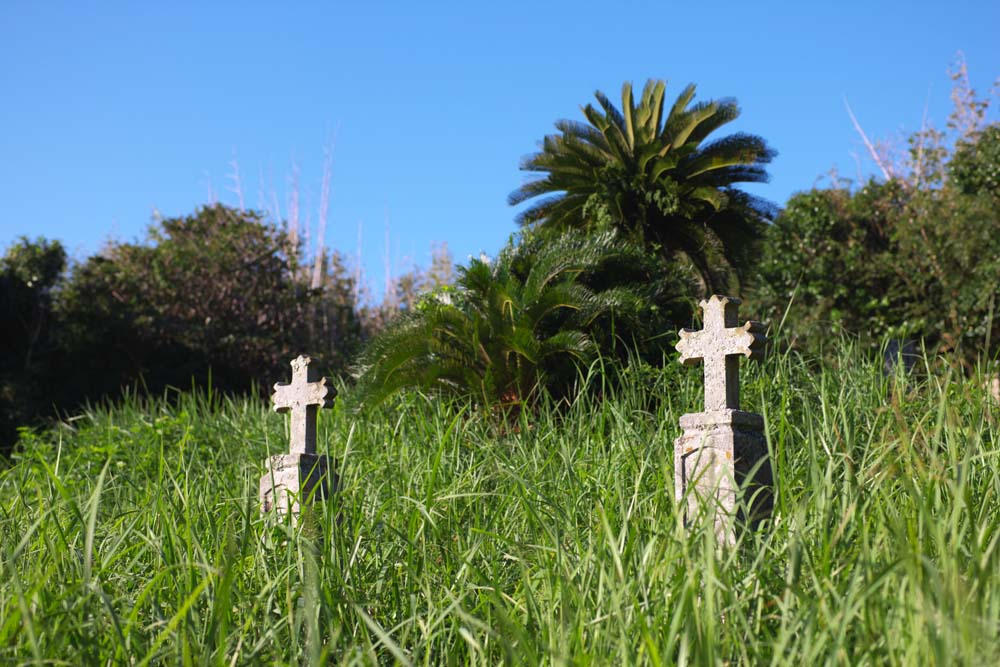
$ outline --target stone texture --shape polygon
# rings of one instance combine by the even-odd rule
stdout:
[[[307,356],[300,356],[291,362],[293,375],[291,384],[275,383],[272,399],[275,412],[290,413],[290,453],[272,456],[265,463],[265,472],[260,481],[260,499],[262,512],[266,513],[274,509],[283,514],[290,511],[294,518],[300,514],[303,503],[324,500],[336,490],[336,476],[327,456],[316,454],[316,425],[319,408],[332,406],[332,392]]]
[[[685,414],[680,418],[681,436],[675,440],[675,491],[678,502],[684,502],[685,523],[689,523],[705,503],[713,505],[715,532],[720,542],[731,543],[735,540],[733,518],[755,524],[771,511],[773,476],[763,432],[763,419],[757,414],[739,411],[739,356],[757,360],[762,358],[766,341],[764,325],[751,321],[738,325],[738,299],[714,295],[700,304],[704,314],[704,328],[699,331],[683,329],[677,347],[685,366],[704,362],[705,412]],[[736,503],[741,486],[749,505],[749,516]]]
[[[682,433],[675,441],[675,487],[678,501],[683,502],[686,523],[694,518],[706,502],[715,504],[716,517],[715,524],[716,534],[720,541],[732,542],[734,536],[729,531],[729,516],[753,525],[769,515],[772,507],[772,470],[767,457],[767,445],[763,432],[763,419],[757,414],[734,410],[687,414],[680,418]],[[738,491],[742,486],[750,512],[744,512],[744,507],[737,507]]]
[[[704,362],[704,407],[706,411],[739,410],[739,383],[738,372],[740,355],[756,360],[762,358],[766,338],[764,334],[765,328],[760,322],[749,321],[741,326],[737,326],[739,299],[714,295],[700,304],[704,314],[704,328],[700,331],[681,329],[677,350],[681,353],[680,360],[685,366]]]
[[[311,454],[316,452],[316,431],[317,411],[319,407],[332,407],[332,396],[325,378],[320,377],[318,369],[312,365],[311,359],[307,356],[300,356],[291,362],[293,373],[291,384],[275,383],[272,399],[274,410],[279,413],[291,412],[290,433],[290,452]]]
[[[277,507],[280,513],[291,511],[294,516],[299,514],[303,503],[325,500],[336,487],[336,477],[331,471],[328,457],[323,455],[309,454],[285,454],[270,457],[267,463],[268,472],[260,479],[260,495],[262,512],[266,513]]]

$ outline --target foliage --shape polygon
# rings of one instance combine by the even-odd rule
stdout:
[[[344,372],[364,341],[373,331],[361,310],[357,307],[358,289],[355,276],[351,273],[343,256],[335,250],[325,256],[318,274],[314,271],[313,275],[319,277],[318,287],[296,291],[299,301],[299,307],[303,309],[306,328],[305,336],[293,342],[301,349],[307,349],[314,358],[321,363],[328,373],[340,374]]]
[[[0,473],[0,664],[412,665],[773,665],[987,665],[1000,663],[1000,539],[1000,454],[996,408],[977,383],[952,374],[924,384],[895,384],[842,340],[837,364],[813,368],[792,355],[778,355],[741,373],[748,409],[764,413],[778,491],[773,522],[741,536],[736,549],[715,549],[712,526],[699,519],[686,526],[674,496],[673,446],[679,415],[700,405],[701,369],[666,366],[655,382],[629,383],[613,393],[583,392],[567,411],[542,404],[532,427],[503,434],[481,420],[463,419],[458,405],[409,393],[397,405],[360,416],[338,408],[320,411],[319,449],[337,458],[341,492],[314,514],[320,535],[262,518],[256,504],[259,461],[283,448],[285,420],[255,398],[219,400],[188,392],[176,400],[127,400],[115,407],[90,410],[67,427],[25,436],[14,464]]]
[[[65,268],[67,255],[60,243],[43,239],[31,240],[24,236],[9,247],[0,261],[0,349],[3,353],[0,357],[0,455],[8,453],[8,445],[13,441],[17,426],[34,422],[35,406],[46,402],[45,371],[47,361],[52,352],[54,328],[52,310],[53,292]]]
[[[4,443],[12,442],[14,426],[32,424],[59,411],[73,410],[83,402],[118,396],[123,387],[138,384],[148,391],[207,384],[224,391],[242,391],[285,374],[288,360],[307,351],[333,373],[343,369],[362,338],[361,324],[354,307],[356,290],[339,254],[324,255],[315,267],[303,267],[298,250],[282,229],[254,213],[216,205],[199,209],[193,216],[165,219],[150,229],[146,243],[109,243],[102,252],[75,266],[70,276],[64,276],[65,254],[58,243],[22,241],[10,248],[2,266],[3,315],[10,351],[1,370]]]
[[[290,358],[310,347],[309,314],[311,291],[306,282],[294,280],[296,249],[290,249],[284,233],[252,212],[243,212],[217,205],[203,208],[191,216],[163,220],[151,230],[147,244],[114,244],[75,270],[61,300],[61,313],[67,325],[65,343],[69,356],[80,360],[85,379],[101,368],[115,370],[107,374],[105,391],[111,391],[141,376],[152,391],[167,385],[186,386],[193,380],[205,382],[210,371],[214,385],[227,390],[246,389],[255,381],[278,374]],[[307,350],[320,356],[323,349]]]
[[[358,314],[366,334],[371,335],[383,329],[402,313],[412,311],[426,294],[453,285],[455,271],[452,256],[446,243],[432,245],[430,266],[425,270],[416,265],[393,280],[385,293],[381,304],[360,306]]]
[[[359,364],[358,402],[375,405],[402,388],[410,387],[468,396],[486,405],[509,405],[534,402],[543,388],[563,394],[576,379],[577,368],[592,359],[600,349],[592,334],[604,317],[615,317],[628,324],[644,308],[643,290],[635,283],[620,282],[595,289],[586,279],[617,266],[632,266],[632,276],[638,268],[649,264],[641,248],[617,238],[613,231],[592,235],[569,232],[557,238],[508,244],[493,262],[484,257],[459,268],[455,288],[436,291],[370,342]]]
[[[600,110],[589,104],[582,109],[587,123],[561,119],[555,125],[561,134],[545,136],[542,149],[524,160],[521,169],[543,175],[526,183],[508,197],[512,206],[542,196],[517,217],[522,226],[617,228],[659,250],[666,258],[687,260],[700,278],[706,293],[721,290],[728,285],[727,268],[741,278],[747,270],[772,209],[765,201],[733,187],[739,183],[767,181],[765,166],[775,154],[759,136],[738,133],[707,142],[711,134],[740,115],[736,102],[726,99],[693,104],[695,86],[688,85],[668,110],[665,105],[665,82],[649,80],[636,104],[630,82],[623,85],[621,111],[599,90],[595,94]]]
[[[899,339],[922,339],[931,349],[956,363],[971,367],[983,357],[995,358],[1000,351],[1000,306],[997,302],[997,278],[1000,265],[1000,124],[984,124],[989,106],[968,89],[961,70],[956,76],[955,106],[948,127],[961,132],[956,138],[928,126],[908,139],[909,157],[902,165],[884,164],[892,179],[882,184],[872,180],[856,191],[838,187],[795,195],[769,230],[752,296],[775,323],[782,320],[790,344],[816,353],[833,330],[855,333],[868,347],[876,347],[884,335]]]
[[[791,346],[817,351],[841,331],[863,333],[873,346],[884,336],[907,337],[919,332],[905,320],[906,299],[901,290],[901,272],[905,270],[893,256],[899,251],[893,241],[897,212],[905,195],[898,181],[882,184],[872,181],[855,193],[842,189],[815,190],[794,195],[768,231],[766,244],[758,265],[758,276],[752,290],[753,310],[772,323],[784,322],[785,339]]]
[[[967,366],[974,365],[983,355],[994,360],[1000,352],[1000,306],[997,287],[1000,270],[1000,199],[986,192],[970,193],[954,182],[940,189],[915,192],[900,213],[896,233],[898,252],[894,260],[903,267],[902,293],[906,301],[905,313],[913,329],[940,352]]]
[[[953,157],[948,166],[950,175],[956,186],[965,194],[970,195],[983,194],[1000,200],[1000,125],[994,124],[986,128],[972,139],[959,142]]]
[[[973,365],[982,353],[992,357],[1000,351],[1000,310],[996,301],[996,280],[1000,272],[1000,215],[997,198],[981,194],[968,195],[950,182],[941,188],[919,191],[905,190],[898,181],[881,184],[871,182],[854,194],[845,190],[822,190],[795,195],[770,231],[752,298],[774,323],[782,320],[790,344],[814,352],[822,348],[832,332],[843,330],[859,335],[868,347],[876,347],[880,338],[922,339],[934,349],[965,365]]]

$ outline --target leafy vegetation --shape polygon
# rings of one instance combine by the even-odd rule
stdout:
[[[10,247],[0,261],[0,349],[3,353],[0,357],[0,456],[6,455],[15,439],[17,427],[34,421],[39,405],[44,404],[49,387],[45,386],[50,379],[48,362],[53,352],[57,328],[54,324],[53,309],[53,291],[66,267],[66,254],[60,243],[40,239],[33,242],[23,237]]]
[[[203,381],[210,367],[216,387],[247,388],[260,373],[276,374],[299,349],[312,347],[305,316],[307,286],[293,279],[297,254],[280,231],[251,212],[242,212],[219,205],[202,209],[190,217],[164,220],[151,230],[147,244],[114,244],[76,269],[62,297],[62,309],[70,329],[67,336],[73,357],[90,358],[97,367],[121,370],[109,374],[117,390],[121,383],[142,376],[155,392],[167,385],[190,386],[192,376]],[[124,329],[119,344],[111,348],[99,342],[114,337],[114,326]],[[104,354],[84,354],[84,350],[101,350]]]
[[[1000,260],[1000,191],[993,187],[1000,160],[1000,126],[994,124],[958,140],[953,151],[942,144],[930,148],[918,136],[910,144],[936,156],[930,165],[925,161],[920,171],[882,183],[871,181],[859,190],[836,188],[801,193],[793,197],[768,232],[753,294],[757,306],[775,321],[783,320],[791,343],[816,354],[833,329],[858,334],[869,348],[876,348],[883,337],[920,340],[955,363],[972,367],[980,358],[995,358],[1000,350],[1000,306],[996,299]]]
[[[615,393],[582,392],[566,412],[543,404],[534,425],[499,436],[487,421],[463,418],[465,405],[409,393],[391,409],[358,415],[338,407],[321,415],[319,448],[337,458],[342,491],[302,529],[270,524],[259,515],[255,494],[261,459],[284,448],[283,420],[256,399],[223,399],[188,393],[171,400],[127,400],[115,408],[94,408],[67,426],[23,437],[15,463],[0,474],[0,662],[64,662],[72,664],[389,664],[854,665],[995,664],[1000,658],[1000,469],[996,405],[990,406],[979,381],[951,375],[916,383],[888,378],[845,340],[835,364],[817,368],[787,354],[744,373],[745,407],[764,413],[778,490],[774,519],[730,550],[716,551],[710,525],[683,528],[674,498],[673,447],[679,414],[699,407],[701,371],[673,365],[627,382]],[[600,386],[604,378],[596,371],[587,380]]]
[[[493,260],[470,260],[450,286],[451,257],[439,252],[429,273],[405,273],[377,309],[358,308],[358,288],[335,252],[304,268],[295,235],[253,213],[215,205],[153,227],[145,243],[116,243],[66,273],[66,254],[57,242],[20,240],[1,259],[0,437],[55,407],[64,409],[142,381],[145,389],[39,430],[21,427],[19,444],[0,472],[0,661],[72,664],[771,664],[992,664],[1000,660],[1000,410],[979,362],[1000,352],[996,279],[1000,271],[1000,125],[985,123],[987,105],[961,89],[950,125],[957,138],[926,128],[910,138],[907,162],[857,189],[841,185],[796,195],[770,227],[771,207],[734,186],[763,180],[774,151],[752,134],[708,139],[740,112],[731,100],[694,104],[690,85],[667,111],[663,81],[649,81],[636,102],[626,83],[620,111],[599,91],[582,124],[565,120],[523,168],[541,176],[511,195],[511,204],[537,199],[519,218],[525,229]],[[696,275],[703,291],[729,290],[745,275],[765,236],[750,309],[780,323],[783,353],[743,372],[744,407],[763,413],[778,494],[773,517],[730,548],[717,546],[708,516],[684,527],[674,495],[673,446],[680,414],[701,408],[701,371],[663,363],[664,333],[690,320]],[[373,325],[383,329],[361,356],[358,385],[340,390],[370,409],[358,412],[346,401],[321,414],[321,448],[337,459],[341,491],[294,526],[257,511],[258,462],[286,447],[281,421],[255,392],[258,381],[282,376],[288,358],[307,350],[330,370],[340,369]],[[889,376],[872,360],[888,338],[923,338],[931,351],[918,374]],[[504,412],[506,422],[467,417],[483,407]]]
[[[654,293],[656,266],[641,248],[616,237],[613,232],[588,235],[570,231],[553,239],[529,239],[506,246],[495,260],[473,258],[466,267],[460,267],[454,288],[431,293],[414,310],[390,325],[369,343],[359,365],[359,384],[355,392],[358,402],[374,405],[403,388],[460,394],[488,406],[508,406],[535,402],[543,392],[565,396],[576,379],[579,367],[587,365],[601,350],[602,333],[613,327],[599,325],[613,321],[627,333],[638,329],[637,322]],[[596,288],[587,278],[602,277],[604,286]],[[617,266],[616,279],[609,285],[606,275]]]
[[[523,160],[521,169],[542,175],[522,186],[508,197],[512,206],[542,196],[516,218],[523,225],[551,228],[617,228],[659,250],[665,258],[687,260],[701,279],[705,295],[730,287],[729,272],[743,278],[774,207],[734,187],[738,183],[767,181],[766,165],[776,155],[759,136],[739,133],[708,141],[713,132],[739,117],[739,107],[729,99],[692,104],[696,88],[689,84],[667,110],[664,81],[648,80],[636,104],[630,82],[623,85],[620,111],[600,90],[595,93],[600,109],[589,104],[582,108],[586,123],[562,119],[555,124],[561,134],[545,136],[542,150]]]
[[[337,255],[328,258],[319,275],[300,266],[300,252],[283,230],[255,213],[214,205],[183,218],[164,219],[151,228],[146,243],[109,243],[102,252],[66,271],[66,256],[59,243],[23,240],[9,249],[0,267],[0,304],[10,351],[0,372],[3,439],[0,452],[12,441],[14,426],[35,424],[59,411],[72,411],[86,401],[119,396],[122,388],[137,385],[156,394],[166,387],[212,386],[221,391],[244,391],[284,370],[288,359],[306,350],[323,363],[329,372],[344,368],[363,338],[361,320],[355,308],[354,287]]]

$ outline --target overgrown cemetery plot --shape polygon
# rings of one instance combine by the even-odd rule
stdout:
[[[338,460],[339,492],[315,506],[319,535],[262,517],[257,499],[261,460],[287,451],[286,425],[262,400],[187,394],[93,409],[60,427],[22,437],[16,460],[0,473],[0,662],[91,664],[713,664],[991,664],[1000,658],[1000,465],[997,440],[999,412],[978,379],[928,372],[929,359],[910,376],[889,376],[843,341],[838,357],[822,366],[785,354],[743,368],[742,408],[762,414],[776,490],[772,518],[720,549],[709,513],[685,523],[674,495],[672,452],[680,415],[702,407],[702,368],[628,370],[620,388],[611,392],[597,363],[578,398],[566,407],[546,404],[507,423],[467,404],[408,394],[361,419],[338,405],[320,412],[316,448]]]
[[[767,181],[774,150],[758,135],[716,133],[741,113],[732,99],[697,101],[691,84],[669,105],[664,80],[649,80],[638,94],[625,82],[619,108],[599,90],[579,121],[562,119],[520,167],[531,177],[509,197],[522,227],[494,256],[475,259],[387,282],[383,305],[363,303],[361,277],[321,243],[311,252],[276,213],[211,204],[186,217],[160,219],[143,242],[116,243],[71,269],[60,243],[22,238],[0,256],[1,344],[0,376],[0,664],[363,665],[1000,665],[1000,399],[997,276],[1000,272],[1000,128],[960,73],[947,135],[927,127],[910,137],[911,157],[882,182],[846,183],[794,195],[783,210],[738,187]],[[712,293],[742,294],[753,314],[772,321],[780,353],[764,360],[765,325],[738,317],[739,300]],[[681,329],[675,355],[673,332],[695,320],[700,304],[702,329]],[[124,385],[143,389],[116,403]],[[270,397],[255,387],[278,380]]]

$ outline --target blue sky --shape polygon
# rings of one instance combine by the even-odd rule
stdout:
[[[298,167],[302,222],[309,215],[315,235],[325,147],[332,145],[332,185],[326,243],[354,258],[362,230],[361,256],[372,291],[382,291],[387,223],[392,271],[428,262],[432,242],[446,241],[458,261],[481,251],[494,254],[516,228],[505,196],[524,180],[517,164],[561,118],[576,118],[597,88],[617,99],[623,81],[666,78],[670,97],[691,81],[698,85],[699,99],[735,96],[744,114],[726,130],[759,133],[778,151],[770,182],[753,190],[781,205],[794,191],[810,188],[834,167],[854,178],[864,151],[843,105],[845,96],[870,136],[889,139],[919,129],[925,106],[934,124],[943,126],[950,107],[947,69],[959,49],[965,53],[974,89],[986,94],[1000,73],[1000,2],[743,2],[702,4],[691,2],[329,2],[284,8],[275,3],[33,3],[6,1],[0,9],[0,248],[22,234],[60,239],[78,260],[97,250],[107,238],[141,239],[155,209],[166,216],[189,214],[210,197],[235,205],[231,162],[236,158],[246,207],[272,206],[275,195],[286,217],[293,165]],[[872,164],[862,158],[862,172],[871,174]]]

